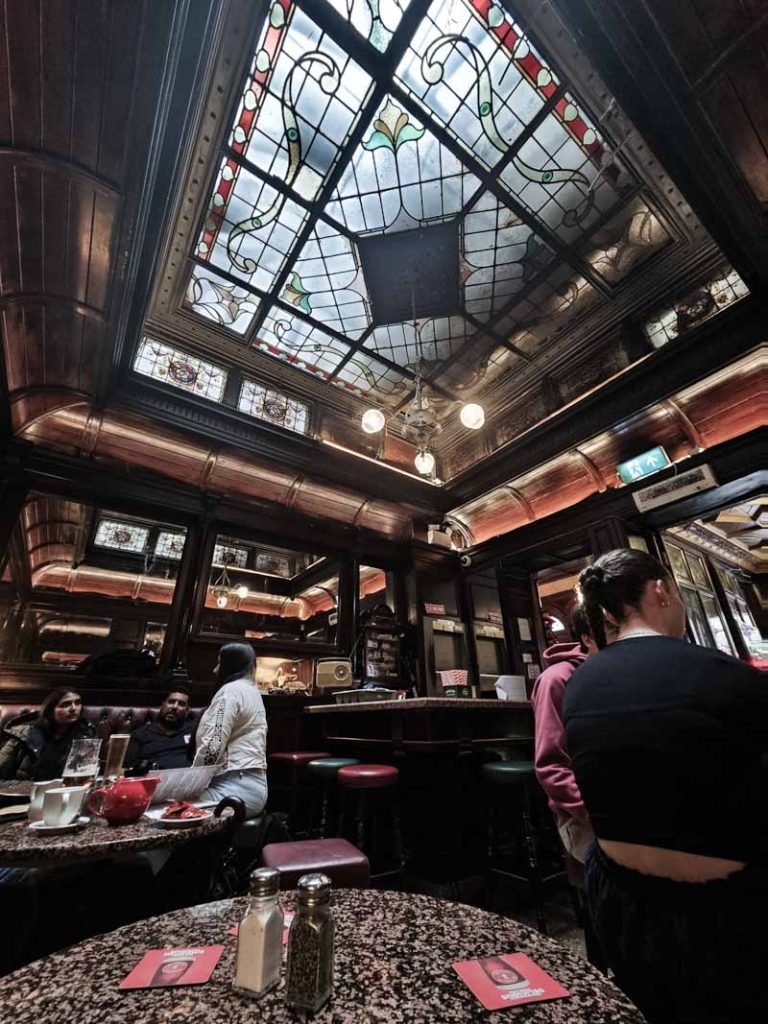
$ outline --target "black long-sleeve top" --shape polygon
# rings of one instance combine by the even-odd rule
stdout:
[[[590,658],[571,677],[564,704],[567,743],[578,783],[597,837],[749,862],[768,854],[768,677],[724,653],[660,635],[622,639]]]

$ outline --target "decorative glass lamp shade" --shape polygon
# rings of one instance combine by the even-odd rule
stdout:
[[[462,424],[469,429],[480,429],[483,425],[485,421],[485,415],[483,407],[476,403],[468,403],[461,408],[460,417]]]
[[[247,598],[249,593],[248,589],[245,585],[241,585],[236,588],[235,592],[237,596],[241,599]]]
[[[384,414],[378,409],[373,408],[368,410],[363,414],[362,421],[362,427],[365,432],[369,434],[374,434],[379,432],[384,428],[386,421]]]
[[[418,453],[415,458],[415,466],[418,472],[423,475],[428,475],[432,473],[435,467],[435,459],[433,454],[428,450],[423,450]]]
[[[226,595],[222,594],[216,597],[216,606],[221,609],[227,607],[228,599]]]

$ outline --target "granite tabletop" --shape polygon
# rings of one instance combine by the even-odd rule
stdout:
[[[335,985],[332,1001],[311,1020],[316,1024],[520,1024],[643,1024],[644,1019],[623,994],[576,954],[513,920],[459,904],[409,894],[368,890],[340,890],[332,897],[336,929]],[[0,979],[0,1018],[19,1024],[103,1024],[156,1024],[197,1021],[213,1024],[260,1020],[272,1024],[295,1024],[305,1018],[283,1006],[284,983],[257,1003],[239,995],[231,989],[236,941],[227,931],[243,915],[246,899],[236,899],[190,908],[128,926],[64,950]],[[484,1010],[451,968],[454,961],[524,951],[571,992],[569,998],[492,1012]],[[149,949],[224,944],[225,950],[209,982],[203,986],[121,991],[117,985]],[[281,897],[286,908],[294,905],[293,893]]]
[[[407,712],[429,710],[495,711],[516,709],[530,711],[531,705],[529,701],[503,701],[481,698],[476,699],[435,697],[427,698],[422,697],[403,700],[376,700],[336,704],[311,705],[304,709],[304,714],[316,715],[353,712],[391,711]]]
[[[19,865],[69,861],[79,859],[108,858],[116,855],[170,848],[204,836],[216,834],[226,827],[229,815],[223,815],[219,818],[210,818],[200,824],[181,829],[163,829],[144,819],[129,825],[113,826],[95,819],[78,831],[56,836],[43,835],[30,829],[26,820],[0,825],[0,865]]]

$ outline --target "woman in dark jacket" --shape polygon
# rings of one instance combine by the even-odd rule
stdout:
[[[73,739],[93,737],[96,731],[83,715],[83,703],[80,694],[67,687],[58,687],[48,696],[37,712],[27,712],[10,721],[0,733],[0,779],[37,780],[61,777]]]

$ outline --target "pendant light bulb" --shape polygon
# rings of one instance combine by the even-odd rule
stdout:
[[[479,429],[484,425],[485,419],[485,413],[483,407],[476,403],[468,403],[461,408],[460,415],[460,419],[463,425],[470,429]]]
[[[227,607],[228,599],[225,595],[221,595],[216,598],[216,604],[218,608],[222,609]]]
[[[435,459],[433,454],[429,450],[419,451],[415,458],[415,466],[418,472],[422,475],[428,475],[433,472],[435,465]]]
[[[369,434],[374,434],[379,432],[384,428],[386,420],[384,414],[378,409],[372,408],[365,411],[362,417],[361,425],[364,431]]]
[[[248,589],[245,585],[241,585],[236,588],[236,592],[237,596],[241,599],[246,599],[249,593]]]

